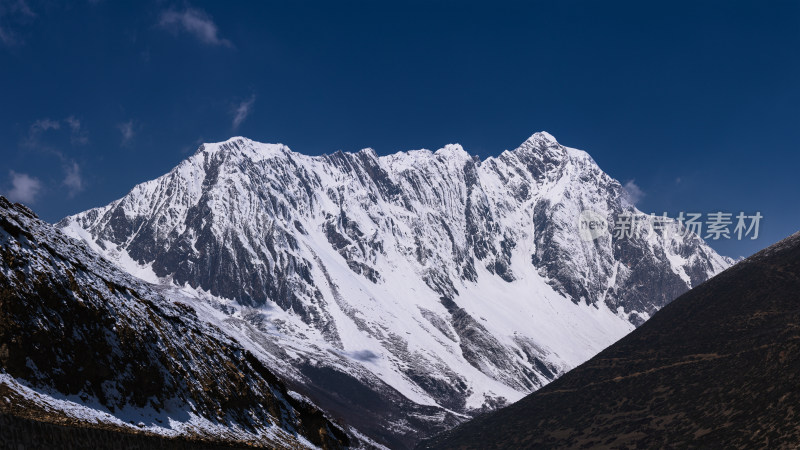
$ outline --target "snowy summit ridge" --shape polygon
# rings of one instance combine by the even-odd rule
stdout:
[[[621,184],[604,173],[587,153],[560,145],[552,135],[539,131],[514,150],[480,161],[458,145],[379,156],[371,149],[309,157],[280,144],[263,144],[241,137],[201,146],[197,152],[161,178],[140,184],[121,200],[64,219],[58,226],[138,276],[180,292],[203,315],[251,349],[271,367],[297,383],[320,406],[343,416],[372,417],[359,429],[391,445],[411,445],[421,435],[450,426],[481,410],[519,399],[604,349],[680,294],[726,268],[732,262],[716,253],[697,236],[651,230],[630,239],[618,239],[607,233],[590,242],[578,238],[579,214],[588,209],[612,222],[616,215],[638,211],[625,201]],[[373,393],[378,400],[370,404],[330,393],[345,383]]]

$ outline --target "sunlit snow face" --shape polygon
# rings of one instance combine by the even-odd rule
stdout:
[[[609,229],[607,220],[601,213],[591,210],[583,210],[578,217],[578,230],[581,239],[585,241],[591,241],[607,234]]]

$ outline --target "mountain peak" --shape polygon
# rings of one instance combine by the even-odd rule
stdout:
[[[291,149],[280,143],[263,143],[241,136],[234,136],[224,141],[213,143],[205,143],[200,146],[195,154],[199,154],[204,152],[209,154],[224,153],[239,153],[255,159],[261,159],[265,157],[284,155],[292,153]]]
[[[361,149],[358,153],[358,154],[362,154],[367,156],[373,159],[377,159],[378,157],[377,153],[376,152],[373,148],[369,147]]]
[[[553,143],[558,144],[558,143],[555,137],[549,133],[545,131],[540,131],[535,133],[528,138],[527,141],[534,142],[549,142]]]
[[[203,142],[198,148],[195,154],[206,152],[214,153],[219,150],[222,149],[226,150],[239,147],[255,142],[243,136],[233,136],[224,141],[214,142]]]
[[[210,147],[229,148],[233,146],[242,146],[250,144],[257,143],[257,142],[245,137],[241,136],[234,136],[222,141],[218,142],[206,143],[203,144],[204,147]]]
[[[533,134],[518,147],[521,148],[539,148],[560,147],[560,145],[554,136],[545,131],[541,131]]]
[[[565,153],[564,147],[558,143],[554,136],[544,131],[540,131],[532,135],[518,147],[512,153],[532,153],[536,154],[551,153],[553,157]]]
[[[448,144],[442,148],[437,150],[434,154],[446,157],[453,157],[463,159],[471,159],[471,155],[458,143]]]

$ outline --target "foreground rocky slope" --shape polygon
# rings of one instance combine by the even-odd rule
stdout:
[[[12,414],[0,413],[0,449],[17,450],[21,449],[28,450],[83,450],[87,449],[100,450],[218,450],[249,449],[254,447],[229,443],[223,443],[209,439],[182,436],[168,437],[140,431],[128,430],[122,432],[114,428],[104,428],[93,425],[89,427],[79,424],[63,424],[59,422],[46,422],[39,419],[28,419]]]
[[[800,232],[745,260],[672,302],[641,327],[584,364],[537,392],[508,407],[466,423],[421,445],[426,449],[555,448],[796,448],[800,439],[797,406],[800,402],[800,286]]]
[[[199,319],[191,306],[167,299],[144,282],[124,272],[80,243],[39,220],[29,209],[0,197],[0,398],[0,413],[82,427],[97,427],[157,435],[186,437],[220,443],[238,443],[275,448],[344,448],[352,442],[348,435],[308,402],[292,396],[283,383],[253,355],[216,328]]]
[[[185,297],[184,301],[277,370],[322,407],[336,413],[383,442],[398,447],[413,445],[417,438],[454,425],[477,413],[513,401],[539,388],[617,340],[684,291],[704,281],[731,264],[692,233],[682,237],[673,223],[667,233],[650,229],[632,238],[617,239],[607,232],[592,240],[579,239],[580,212],[587,210],[611,223],[617,214],[638,212],[626,199],[621,185],[604,173],[585,152],[562,146],[548,133],[537,133],[516,149],[482,161],[453,144],[435,152],[419,150],[378,157],[372,149],[312,157],[296,153],[282,145],[262,144],[241,137],[206,145],[163,177],[138,185],[122,200],[64,219],[59,226],[136,275]]]

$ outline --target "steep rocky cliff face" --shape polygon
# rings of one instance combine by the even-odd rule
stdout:
[[[214,326],[198,318],[192,307],[164,296],[146,283],[129,275],[88,248],[40,220],[28,208],[0,197],[0,389],[3,399],[0,411],[78,426],[102,426],[170,436],[187,436],[221,442],[237,442],[270,447],[303,447],[344,448],[352,442],[348,435],[308,402],[292,396],[283,383],[261,361]]]
[[[548,133],[537,133],[516,149],[482,161],[453,144],[434,152],[419,150],[378,157],[372,149],[312,157],[296,153],[282,145],[262,144],[241,137],[204,146],[166,175],[135,187],[128,195],[108,205],[64,219],[59,226],[127,270],[172,292],[277,370],[323,407],[361,425],[366,432],[393,446],[409,446],[422,435],[454,425],[476,413],[515,400],[539,388],[619,339],[677,296],[727,267],[731,261],[718,255],[694,234],[681,235],[679,225],[669,224],[667,232],[650,228],[631,238],[615,238],[609,230],[616,215],[639,212],[626,200],[621,185],[604,173],[585,152],[562,146]],[[586,210],[608,222],[607,229],[594,239],[579,239],[582,213]],[[342,385],[355,396],[336,391]]]

